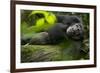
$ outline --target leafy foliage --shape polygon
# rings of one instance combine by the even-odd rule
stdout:
[[[35,32],[39,32],[47,30],[51,27],[54,26],[54,25],[56,21],[56,17],[52,12],[42,11],[34,11],[28,12],[30,11],[23,11],[25,12],[21,11],[23,12],[21,18],[22,16],[21,27],[21,32],[26,34],[29,33]],[[26,19],[25,20],[25,18],[26,18]]]

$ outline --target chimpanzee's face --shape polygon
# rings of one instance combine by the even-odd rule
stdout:
[[[83,27],[80,23],[76,23],[68,27],[68,29],[66,31],[67,35],[72,38],[78,40],[76,39],[80,39],[83,35]]]

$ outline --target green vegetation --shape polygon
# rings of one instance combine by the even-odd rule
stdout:
[[[25,45],[21,45],[21,62],[38,62],[51,61],[55,61],[74,60],[89,59],[89,14],[87,13],[78,13],[64,12],[60,12],[40,11],[40,13],[44,15],[46,17],[42,18],[41,19],[41,15],[40,18],[37,18],[35,15],[36,11],[37,12],[39,13],[39,11],[23,10],[21,10],[21,37],[23,36],[27,37],[31,37],[31,36],[33,37],[38,33],[42,31],[48,30],[47,29],[52,27],[57,21],[54,14],[72,15],[76,15],[82,18],[82,21],[84,25],[84,39],[81,47],[82,47],[81,51],[79,51],[81,50],[76,48],[81,46],[78,46],[80,44],[76,42],[74,42],[71,40],[64,39],[66,40],[61,43],[56,45],[29,45],[28,43]],[[50,14],[52,15],[48,18],[47,19],[49,13],[50,16]],[[50,22],[48,21],[49,19],[50,21]],[[75,46],[76,44],[77,46]]]

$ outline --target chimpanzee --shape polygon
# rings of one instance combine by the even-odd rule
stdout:
[[[64,40],[65,39],[71,39],[75,41],[82,41],[83,39],[83,26],[81,18],[80,18],[77,16],[69,15],[71,16],[67,15],[56,15],[58,21],[56,22],[58,23],[54,24],[56,25],[46,31],[38,33],[38,37],[33,37],[25,39],[22,38],[21,41],[22,43],[21,44],[23,45],[27,43],[31,44],[31,45],[34,44],[38,44],[36,45],[41,44],[57,44]],[[27,39],[27,42],[26,41]]]

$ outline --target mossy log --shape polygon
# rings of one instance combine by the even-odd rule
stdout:
[[[77,60],[81,58],[79,58],[80,56],[80,50],[75,48],[62,47],[61,45],[22,45],[21,48],[21,61],[22,63],[27,62],[40,62],[55,61],[64,61],[67,60],[65,61],[70,60]]]

